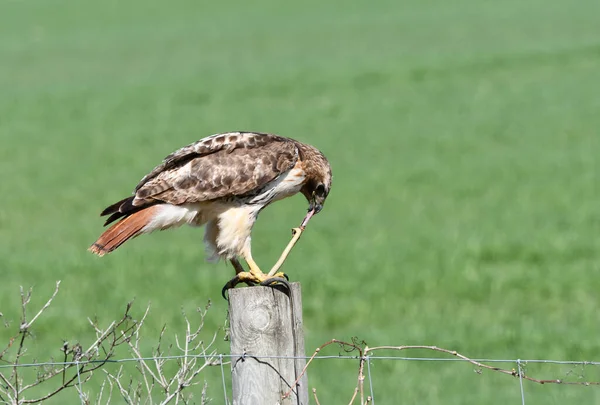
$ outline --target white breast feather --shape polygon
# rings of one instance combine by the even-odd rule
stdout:
[[[265,186],[263,192],[249,201],[252,203],[260,202],[266,204],[297,194],[302,186],[305,176],[304,171],[297,166],[283,173]]]
[[[245,205],[240,207],[231,208],[219,216],[218,221],[218,225],[219,231],[216,240],[216,244],[218,255],[229,259],[243,254],[244,250],[249,248],[251,231],[259,211],[261,207],[257,205]]]

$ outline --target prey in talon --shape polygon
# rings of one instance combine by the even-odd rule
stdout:
[[[186,224],[197,227],[205,226],[204,245],[210,260],[228,259],[237,274],[224,286],[224,291],[240,283],[251,285],[269,285],[287,280],[287,276],[279,270],[311,218],[321,210],[330,191],[332,176],[330,164],[324,155],[313,146],[288,138],[272,134],[249,132],[230,132],[209,136],[182,148],[169,155],[137,184],[132,195],[109,206],[100,215],[108,217],[104,225],[113,224],[89,247],[90,251],[100,256],[110,253],[126,242],[142,234],[173,228]],[[271,203],[291,196],[302,192],[309,204],[308,211],[300,226],[293,229],[293,237],[275,264],[265,273],[253,259],[251,249],[251,231],[259,213]],[[246,270],[239,259],[247,264]]]

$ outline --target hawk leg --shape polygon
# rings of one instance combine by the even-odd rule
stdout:
[[[284,272],[278,272],[293,248],[300,238],[304,230],[304,226],[292,229],[292,238],[282,253],[280,257],[268,274],[263,273],[250,255],[246,255],[245,259],[249,267],[249,271],[245,271],[237,259],[232,259],[231,262],[236,272],[236,276],[226,283],[222,290],[222,296],[226,299],[225,291],[234,287],[243,282],[250,286],[260,285],[262,286],[285,285],[289,291],[289,277]]]
[[[249,254],[244,258],[248,264],[249,268],[249,272],[237,273],[241,281],[248,283],[248,281],[253,282],[254,284],[269,285],[267,284],[262,284],[267,280],[273,278],[288,278],[286,274],[281,272],[277,273],[272,270],[267,274],[263,273],[250,254]],[[281,266],[279,265],[275,271]]]
[[[244,270],[244,269],[237,258],[232,258],[234,259],[230,259],[230,261],[234,268],[237,275],[238,274],[245,271]]]

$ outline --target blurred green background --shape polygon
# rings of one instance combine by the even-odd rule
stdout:
[[[153,303],[143,338],[147,355],[164,323],[169,337],[183,333],[182,307],[188,312],[212,299],[204,330],[208,337],[224,323],[227,306],[219,290],[234,272],[225,264],[205,263],[201,230],[187,228],[140,237],[102,260],[85,251],[103,229],[99,213],[105,206],[128,195],[141,177],[173,150],[213,133],[237,130],[272,132],[314,144],[328,156],[334,169],[334,185],[324,211],[314,219],[284,268],[291,278],[302,283],[307,353],[331,338],[364,340],[370,345],[435,344],[473,357],[511,359],[599,360],[600,304],[600,190],[598,186],[600,142],[600,3],[596,1],[521,0],[489,1],[464,0],[296,2],[265,0],[252,2],[3,0],[0,5],[0,309],[12,327],[0,330],[0,340],[7,342],[21,315],[18,286],[34,287],[33,307],[42,305],[53,290],[55,280],[62,280],[62,291],[34,329],[27,360],[59,358],[62,339],[89,345],[94,338],[86,317],[96,317],[105,324],[120,316],[126,302],[135,297],[134,316],[140,316],[148,302]],[[489,372],[478,375],[468,364],[378,360],[372,366],[376,404],[519,404],[521,400],[518,379]],[[270,267],[305,213],[306,203],[300,195],[266,209],[254,229],[253,250],[259,265]],[[356,380],[356,363],[342,360],[316,361],[309,370],[310,386],[317,388],[322,405],[348,403]],[[598,403],[599,388],[525,384],[526,404]],[[528,365],[527,372],[538,378],[600,380],[598,367]],[[223,402],[220,370],[212,368],[202,375],[214,404]],[[74,389],[58,398],[56,403],[79,403]],[[221,332],[216,349],[229,352]],[[92,382],[87,389],[94,394],[98,384]]]

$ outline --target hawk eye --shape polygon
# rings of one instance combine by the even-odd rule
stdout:
[[[315,193],[321,195],[323,195],[325,192],[325,188],[323,184],[319,184],[316,188]]]

